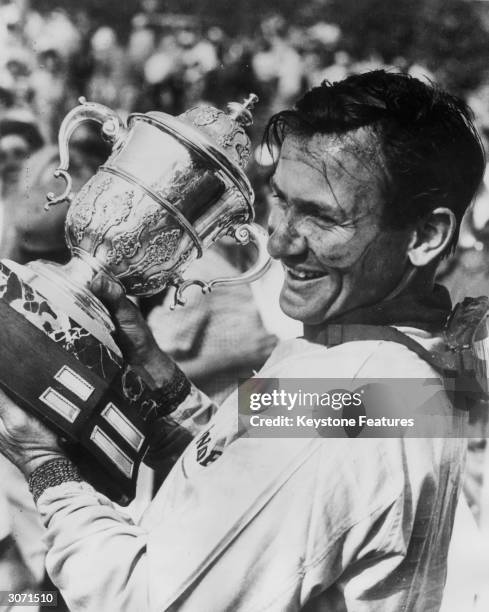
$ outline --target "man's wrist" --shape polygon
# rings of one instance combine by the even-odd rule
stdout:
[[[146,374],[149,375],[149,383],[152,398],[158,402],[164,409],[164,414],[171,412],[183,402],[189,394],[191,390],[191,384],[187,377],[184,373],[170,357],[160,350],[157,344],[154,349],[148,355],[143,367]],[[147,380],[146,376],[142,376]]]
[[[75,464],[67,458],[61,457],[51,459],[38,466],[30,475],[28,481],[29,489],[34,499],[36,503],[38,499],[46,489],[63,484],[67,482],[81,482],[84,480]]]
[[[148,352],[144,361],[143,366],[146,371],[151,377],[155,388],[162,388],[171,382],[177,370],[179,369],[175,362],[156,345],[152,350]]]
[[[186,398],[189,394],[191,390],[191,385],[189,380],[179,367],[175,366],[172,378],[164,383],[160,388],[156,390],[156,394],[158,402],[165,407],[165,413],[173,412]]]
[[[50,451],[44,450],[35,453],[31,453],[31,456],[19,467],[28,481],[30,477],[37,468],[52,460],[67,459],[66,455],[61,448]]]

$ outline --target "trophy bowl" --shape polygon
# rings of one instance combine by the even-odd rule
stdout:
[[[194,107],[178,117],[159,112],[133,113],[125,124],[109,107],[83,100],[63,120],[59,134],[60,165],[55,174],[65,180],[66,187],[61,195],[48,194],[47,208],[63,201],[70,201],[65,227],[66,241],[73,257],[65,266],[39,260],[23,266],[7,260],[0,261],[0,307],[4,320],[0,350],[0,385],[22,405],[45,420],[66,439],[77,445],[91,473],[86,477],[119,503],[126,503],[133,497],[138,466],[147,448],[147,433],[153,417],[165,415],[171,408],[161,405],[144,376],[123,362],[122,355],[111,335],[115,328],[105,307],[90,291],[90,283],[101,270],[121,284],[127,294],[146,297],[175,286],[175,304],[184,304],[183,291],[195,283],[205,292],[219,285],[254,281],[269,268],[266,231],[254,223],[253,191],[243,170],[250,155],[250,142],[244,128],[252,122],[250,109],[257,98],[252,94],[243,104],[229,103],[227,113],[209,106]],[[186,267],[216,241],[230,235],[242,246],[252,242],[259,252],[254,265],[240,276],[205,281],[181,277]],[[77,194],[72,194],[69,170],[69,139],[76,128],[86,120],[100,124],[102,135],[113,144],[109,158]]]
[[[61,125],[59,143],[61,164],[56,173],[67,181],[66,190],[60,195],[48,194],[47,207],[67,200],[71,201],[66,220],[66,240],[73,259],[64,266],[34,263],[28,265],[47,282],[49,277],[59,288],[62,284],[94,321],[112,329],[104,308],[87,289],[94,275],[101,270],[121,283],[127,293],[136,296],[150,296],[170,285],[175,287],[175,303],[184,304],[183,291],[196,283],[206,292],[218,285],[253,281],[265,272],[271,263],[266,249],[267,233],[254,223],[253,190],[243,170],[250,156],[250,142],[244,128],[252,122],[250,108],[257,99],[253,94],[242,104],[230,103],[229,113],[207,106],[193,108],[178,117],[159,112],[130,115],[126,126],[112,110],[102,105],[84,101],[68,114]],[[218,239],[230,235],[240,244],[254,243],[258,250],[257,261],[251,269],[238,277],[218,279],[205,283],[199,280],[183,280],[182,271]],[[74,130],[84,121],[94,121],[102,125],[102,133],[112,144],[112,153],[107,161],[76,195],[71,194],[71,178],[69,174],[69,139]]]

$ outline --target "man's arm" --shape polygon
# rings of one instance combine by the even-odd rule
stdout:
[[[19,468],[29,482],[31,490],[39,500],[38,508],[48,529],[47,538],[48,551],[47,566],[54,581],[68,602],[70,610],[111,611],[148,609],[148,578],[146,554],[147,532],[133,524],[107,499],[82,480],[75,465],[68,460],[58,443],[57,436],[35,417],[22,410],[4,393],[0,390],[0,448],[2,453]]]
[[[8,590],[21,592],[30,588],[35,584],[35,580],[22,558],[18,547],[13,535],[8,502],[2,492],[0,492],[0,590]]]
[[[71,611],[108,612],[136,610],[143,612],[150,609],[149,595],[147,551],[148,533],[143,529],[135,525],[127,518],[107,499],[86,483],[69,482],[59,486],[48,488],[38,500],[38,507],[47,530],[46,541],[48,548],[46,568],[53,581],[59,588]]]
[[[195,386],[191,385],[190,392],[183,402],[167,417],[157,419],[151,428],[150,447],[144,458],[144,463],[153,469],[158,474],[166,474],[194,437],[199,434],[208,423],[217,410],[217,406],[202,392]]]

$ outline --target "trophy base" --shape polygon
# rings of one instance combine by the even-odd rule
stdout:
[[[76,295],[69,304],[69,291],[59,284],[57,291],[52,269],[45,275],[36,274],[42,265],[36,261],[35,270],[2,259],[0,263],[0,314],[2,321],[0,328],[0,386],[23,408],[34,413],[58,433],[88,482],[119,504],[126,505],[134,498],[138,467],[147,448],[148,416],[163,412],[145,382],[131,367],[124,364],[120,352],[103,322],[88,309],[81,309]]]
[[[42,260],[33,261],[24,266],[8,260],[4,260],[7,265],[19,278],[41,294],[60,309],[71,314],[87,330],[115,353],[121,354],[111,335],[114,330],[114,326],[105,307],[87,288],[94,275],[94,271],[81,259],[74,257],[68,264],[62,265]]]

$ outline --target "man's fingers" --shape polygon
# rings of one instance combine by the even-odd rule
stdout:
[[[4,427],[13,430],[22,430],[31,417],[27,414],[25,410],[19,407],[4,391],[0,389],[0,418]]]
[[[91,285],[91,289],[95,296],[99,298],[107,307],[111,311],[117,308],[118,304],[124,296],[124,292],[120,284],[115,281],[102,272],[99,272],[92,281]]]
[[[99,273],[94,279],[91,286],[93,292],[107,307],[116,326],[115,340],[121,350],[126,361],[133,365],[143,365],[151,358],[155,351],[156,343],[151,332],[138,307],[126,297],[122,288],[118,283],[103,273]]]
[[[12,406],[13,402],[12,401],[6,393],[0,388],[0,418],[2,418],[6,415],[8,408]]]
[[[92,282],[91,289],[96,296],[102,301],[121,328],[135,324],[139,321],[140,317],[139,309],[126,297],[123,289],[119,283],[109,277],[105,273],[99,272]]]

